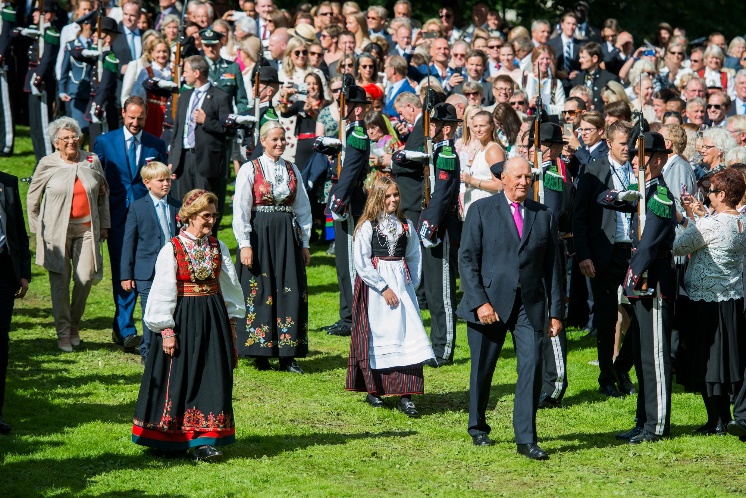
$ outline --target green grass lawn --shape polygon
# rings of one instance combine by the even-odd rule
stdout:
[[[516,454],[511,423],[516,360],[509,340],[498,364],[488,414],[495,446],[474,448],[467,433],[469,362],[464,323],[459,323],[454,366],[425,370],[425,395],[413,398],[423,417],[413,420],[394,410],[395,400],[388,400],[386,409],[373,410],[364,403],[362,394],[344,392],[349,339],[328,336],[316,329],[337,319],[337,286],[333,260],[321,245],[314,248],[309,274],[310,354],[299,362],[307,375],[257,371],[244,359],[235,373],[234,400],[237,443],[225,449],[226,461],[216,465],[156,457],[130,441],[131,422],[142,372],[138,356],[126,354],[111,343],[112,302],[109,275],[92,291],[81,327],[83,345],[70,355],[57,350],[46,271],[35,265],[29,295],[15,307],[4,417],[14,428],[11,436],[0,436],[0,496],[360,496],[529,496],[714,496],[746,494],[745,445],[733,437],[695,437],[688,434],[706,420],[700,397],[677,390],[673,394],[672,437],[659,443],[632,446],[615,441],[614,434],[632,427],[636,396],[606,400],[596,393],[595,344],[578,332],[569,333],[568,388],[564,409],[538,412],[539,443],[551,454],[548,462],[532,462]],[[14,159],[0,159],[0,169],[21,177],[31,175],[34,160],[27,134],[18,140]],[[236,245],[226,217],[221,238],[233,249]]]

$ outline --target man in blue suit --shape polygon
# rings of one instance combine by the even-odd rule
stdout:
[[[151,286],[153,282],[157,257],[162,247],[178,233],[176,217],[181,204],[168,196],[171,186],[171,171],[164,163],[153,161],[142,167],[140,174],[149,193],[131,204],[127,215],[121,259],[121,282],[112,282],[115,286],[120,284],[125,292],[136,291],[140,296],[142,310],[144,315]],[[152,336],[143,319],[142,338],[139,349],[143,365],[147,358]]]
[[[104,169],[110,190],[110,209],[112,225],[109,236],[108,244],[112,275],[115,310],[112,339],[126,348],[133,348],[139,345],[140,339],[134,326],[133,315],[136,297],[134,293],[125,292],[119,283],[121,279],[120,270],[122,250],[124,239],[126,216],[131,203],[147,194],[147,190],[142,181],[140,170],[144,164],[152,160],[167,163],[165,142],[158,138],[143,131],[146,117],[146,103],[141,97],[131,96],[125,101],[122,111],[124,127],[99,136],[95,141],[93,149],[98,156]]]
[[[464,224],[461,238],[460,271],[464,295],[457,311],[458,316],[467,321],[467,332],[471,358],[469,432],[475,445],[484,446],[491,444],[486,412],[494,370],[508,330],[512,330],[517,360],[517,377],[513,423],[518,452],[531,459],[548,459],[547,453],[537,445],[536,414],[542,382],[541,365],[543,335],[557,336],[561,330],[564,305],[558,245],[558,230],[551,209],[528,198],[531,185],[531,169],[526,159],[515,157],[507,161],[502,174],[504,191],[473,203]]]
[[[393,55],[386,62],[384,69],[387,78],[390,83],[384,98],[384,107],[383,114],[389,117],[398,119],[399,115],[394,106],[394,102],[398,94],[405,92],[417,93],[406,78],[409,65],[403,57],[399,55]]]

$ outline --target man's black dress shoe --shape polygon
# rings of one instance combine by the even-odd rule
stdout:
[[[635,426],[635,427],[625,432],[616,435],[616,439],[629,441],[633,437],[637,436],[639,434],[643,431],[643,427]]]
[[[491,440],[487,434],[482,433],[480,434],[474,435],[472,436],[473,444],[477,446],[488,446],[492,444]]]
[[[123,342],[122,338],[117,335],[116,332],[112,331],[112,342],[119,346],[123,345]]]
[[[341,336],[345,337],[351,335],[351,327],[347,325],[342,324],[338,324],[327,330],[327,334],[330,335]]]
[[[719,435],[723,436],[727,434],[727,430],[725,424],[719,423],[714,426],[706,424],[694,430],[692,434],[700,436]]]
[[[453,362],[450,360],[445,359],[441,358],[431,358],[427,360],[423,363],[433,368],[438,368],[444,366],[451,365]]]
[[[255,357],[254,362],[255,368],[259,371],[266,371],[271,370],[271,366],[268,358],[266,357]]]
[[[517,452],[520,454],[525,456],[530,459],[537,460],[545,460],[549,459],[547,452],[539,447],[537,443],[531,443],[527,444],[517,444]]]
[[[540,397],[538,405],[538,409],[543,409],[562,408],[562,401],[553,398],[549,395],[543,392]]]
[[[612,384],[607,385],[599,387],[599,393],[603,394],[608,397],[612,397],[619,398],[625,396]]]
[[[741,438],[742,442],[746,436],[746,420],[733,420],[728,423],[727,428],[727,432],[732,435]]]
[[[327,331],[340,325],[340,323],[342,322],[338,321],[328,326],[322,326],[320,329],[320,330]]]
[[[141,341],[141,337],[136,334],[132,334],[122,339],[124,340],[122,344],[125,349],[134,348],[139,347]]]
[[[280,358],[280,369],[287,372],[299,374],[303,374],[304,373],[294,358]]]
[[[643,428],[640,433],[630,438],[629,441],[630,444],[639,444],[645,442],[655,442],[660,440],[662,436],[659,436],[646,430]]]
[[[402,397],[397,405],[397,409],[413,419],[419,416],[419,414],[416,409],[415,404],[408,398]]]
[[[0,434],[6,435],[10,433],[12,429],[10,425],[6,423],[2,417],[0,415]]]
[[[383,402],[382,398],[379,397],[372,394],[368,393],[366,397],[366,401],[371,407],[376,408],[380,408],[384,406],[384,402]]]
[[[637,393],[636,389],[628,373],[617,372],[617,376],[619,380],[619,390],[622,394],[629,395]]]
[[[224,454],[212,446],[208,445],[204,445],[196,448],[193,453],[193,457],[195,461],[199,461],[214,462],[219,461]]]

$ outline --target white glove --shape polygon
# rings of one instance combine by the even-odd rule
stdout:
[[[33,38],[38,38],[41,36],[41,32],[38,29],[34,28],[25,28],[20,31],[21,35],[26,37]]]
[[[421,239],[421,242],[425,248],[429,248],[434,247],[440,244],[443,241],[440,239],[438,239],[434,242],[429,241],[431,240],[425,239]]]
[[[252,115],[235,115],[235,122],[239,124],[243,124],[251,122],[256,122],[256,117]]]
[[[422,161],[427,160],[430,156],[430,154],[424,152],[414,151],[403,151],[406,158],[410,160],[418,161]]]
[[[97,117],[95,113],[91,113],[90,115],[91,121],[93,124],[100,124],[101,122],[101,120]]]
[[[345,221],[348,217],[349,215],[346,213],[342,215],[338,214],[333,211],[331,211],[331,213],[333,220],[338,221]]]
[[[541,168],[531,168],[531,174],[539,176],[540,175],[543,173],[543,169]]]
[[[160,81],[159,79],[157,84],[159,88],[167,89],[171,89],[178,88],[177,84],[171,80],[165,80],[161,79]]]
[[[634,202],[642,198],[642,194],[636,190],[626,190],[620,191],[617,195],[617,200],[620,201]]]
[[[340,140],[336,138],[330,137],[320,137],[320,140],[321,144],[327,147],[340,146],[342,145]]]
[[[99,50],[93,49],[85,49],[80,52],[83,57],[94,58],[98,57],[100,54]]]
[[[35,96],[40,96],[42,95],[42,91],[34,85],[32,83],[30,86],[31,94]]]

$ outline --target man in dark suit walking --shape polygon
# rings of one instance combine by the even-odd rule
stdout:
[[[209,83],[209,66],[204,57],[196,55],[186,59],[183,71],[184,80],[192,89],[184,91],[179,98],[176,118],[170,150],[169,166],[177,177],[174,197],[181,200],[186,193],[194,189],[205,189],[218,195],[219,203],[218,209],[222,212],[225,200],[226,176],[226,154],[227,140],[232,131],[226,125],[226,120],[232,112],[231,96]],[[217,231],[217,223],[213,231]]]
[[[142,181],[140,170],[146,163],[152,160],[166,162],[166,145],[162,140],[143,131],[146,117],[146,103],[141,97],[131,96],[125,101],[122,111],[124,127],[99,136],[96,140],[93,149],[101,161],[110,190],[110,204],[111,226],[108,243],[113,282],[120,282],[120,267],[126,219],[129,206],[136,200],[146,195],[147,191]],[[138,347],[140,339],[134,326],[133,315],[135,304],[135,295],[124,291],[120,285],[113,285],[114,300],[116,308],[114,317],[112,339],[126,348]]]
[[[2,416],[5,392],[6,378],[9,356],[9,334],[14,305],[14,300],[23,298],[26,294],[31,277],[31,255],[29,247],[29,241],[25,226],[22,204],[18,189],[18,179],[14,176],[0,172],[0,266],[3,270],[0,274],[0,434],[8,434],[11,430],[11,426],[6,423]]]
[[[471,356],[469,431],[475,445],[484,446],[491,444],[485,412],[487,407],[493,373],[508,330],[512,330],[518,367],[513,423],[518,452],[530,459],[548,459],[547,453],[538,446],[535,421],[542,381],[541,370],[542,338],[545,333],[555,337],[561,331],[564,306],[558,246],[558,230],[549,208],[527,198],[531,188],[531,167],[525,159],[516,156],[506,162],[502,176],[505,191],[473,203],[464,224],[461,241],[460,270],[464,295],[457,311],[458,316],[467,321],[467,332]]]
[[[579,180],[576,194],[573,221],[573,230],[576,255],[581,273],[590,279],[594,305],[595,321],[597,332],[597,349],[599,368],[599,392],[609,397],[617,397],[634,392],[634,388],[625,369],[617,374],[613,367],[614,342],[618,303],[617,291],[623,280],[631,259],[632,243],[630,229],[631,215],[603,208],[597,201],[598,196],[607,189],[626,190],[636,182],[630,162],[627,142],[631,127],[623,122],[612,123],[607,133],[610,149],[607,155],[589,163]],[[619,390],[616,385],[619,380]]]

